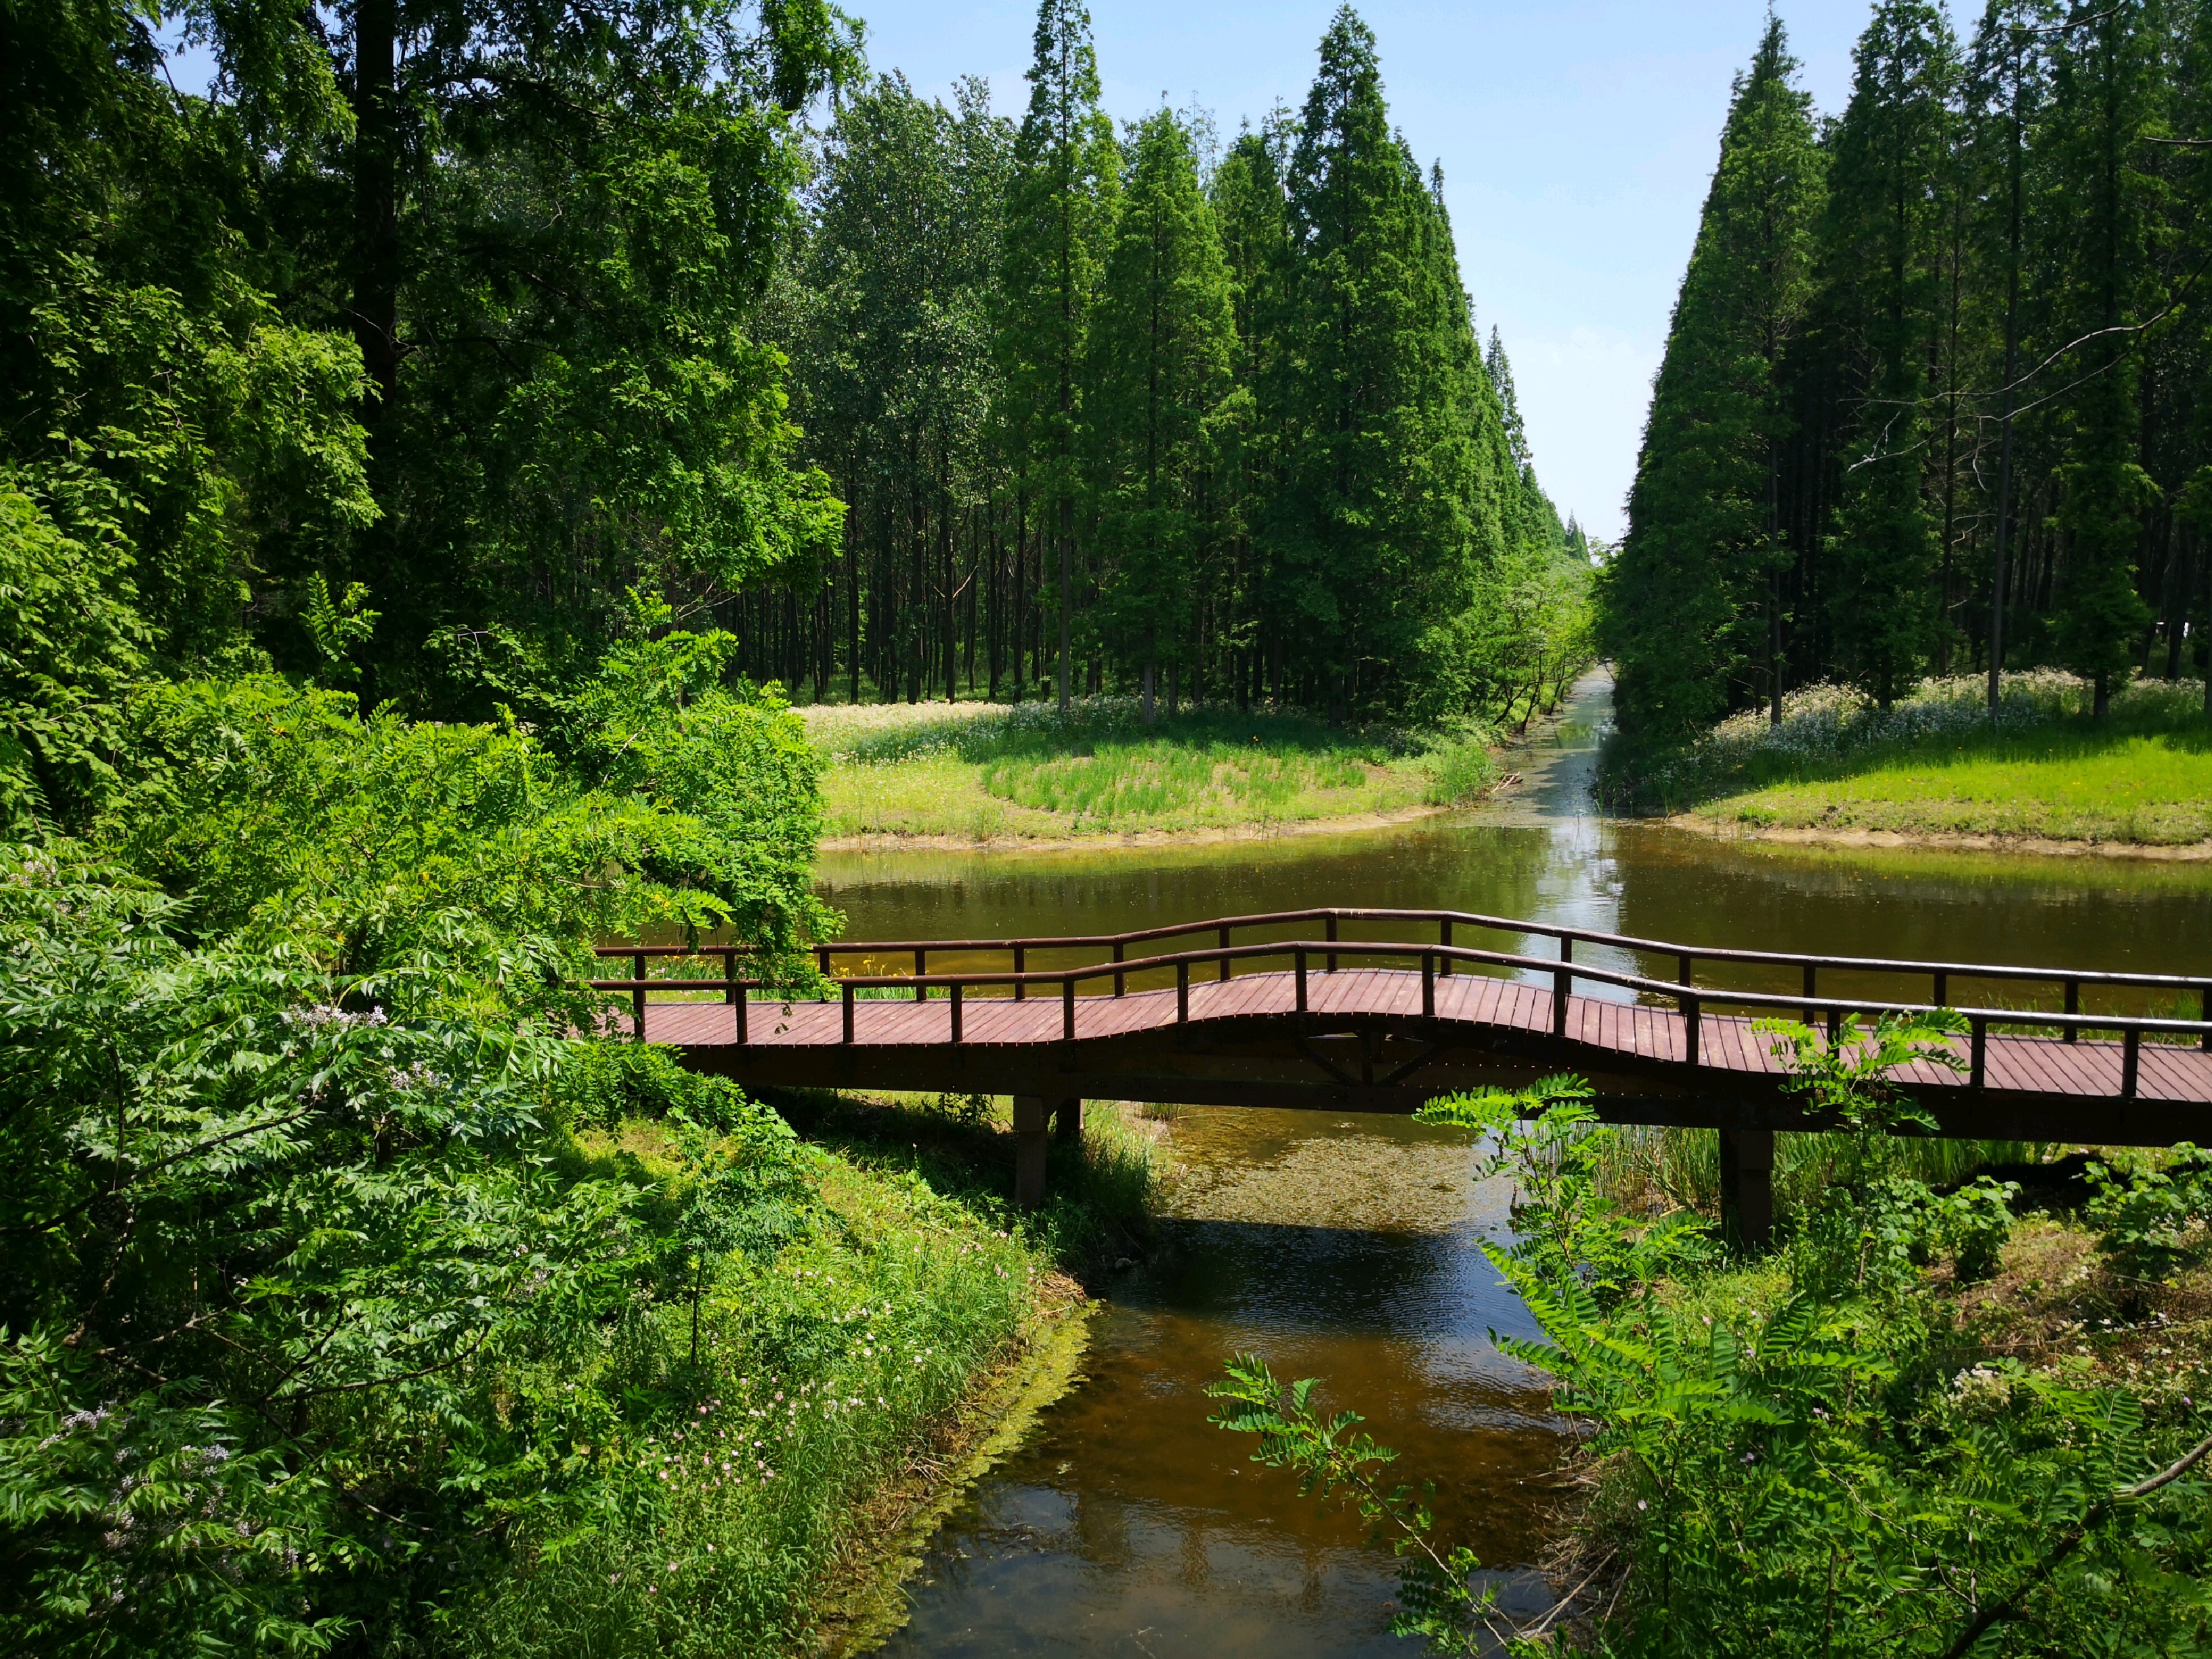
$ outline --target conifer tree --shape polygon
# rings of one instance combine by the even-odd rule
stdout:
[[[1887,707],[1918,674],[1938,623],[1930,582],[1937,550],[1922,484],[1927,463],[1929,364],[1934,350],[1941,224],[1933,182],[1944,169],[1954,134],[1950,106],[1958,70],[1950,32],[1941,9],[1923,0],[1881,0],[1856,49],[1853,92],[1836,134],[1823,250],[1823,276],[1832,323],[1851,351],[1856,383],[1856,425],[1834,534],[1829,620],[1843,663],[1855,682]]]
[[[1668,738],[1711,720],[1744,693],[1771,630],[1759,624],[1772,603],[1773,572],[1784,558],[1775,520],[1780,452],[1792,426],[1784,361],[1802,328],[1810,288],[1811,239],[1824,185],[1808,95],[1794,83],[1796,70],[1781,21],[1771,16],[1749,70],[1737,79],[1698,235],[1675,310],[1629,502],[1629,535],[1604,579],[1604,641],[1619,672],[1615,702],[1624,726]]]
[[[1095,455],[1099,550],[1107,568],[1102,618],[1110,647],[1140,670],[1146,722],[1152,719],[1156,666],[1164,655],[1178,657],[1192,619],[1200,558],[1213,531],[1212,417],[1230,390],[1234,334],[1231,286],[1212,210],[1200,189],[1191,136],[1174,114],[1163,109],[1139,125],[1089,343],[1091,364],[1085,394]]]
[[[1062,710],[1069,707],[1082,425],[1081,391],[1085,345],[1103,258],[1115,215],[1121,156],[1109,118],[1103,111],[1087,9],[1078,0],[1040,0],[1029,106],[1017,138],[1015,176],[1007,210],[1000,348],[1007,380],[1010,440],[1027,468],[1030,498],[1048,503],[1058,565],[1058,696]]]
[[[1443,216],[1388,119],[1372,33],[1347,6],[1339,10],[1322,44],[1320,70],[1303,112],[1286,190],[1291,255],[1285,295],[1284,345],[1261,386],[1262,417],[1281,456],[1281,501],[1272,517],[1279,623],[1299,646],[1314,677],[1308,695],[1342,708],[1395,677],[1429,681],[1420,657],[1441,644],[1431,625],[1458,615],[1471,598],[1477,511],[1473,395],[1480,383],[1480,360]]]
[[[2074,455],[2063,471],[2064,497],[2057,519],[2069,540],[2057,596],[2056,642],[2062,664],[2093,682],[2094,713],[2103,715],[2114,687],[2126,679],[2135,644],[2150,618],[2134,580],[2144,510],[2158,496],[2157,486],[2136,459],[2138,362],[2134,340],[2121,331],[2136,320],[2149,271],[2144,246],[2146,177],[2140,140],[2154,112],[2152,38],[2143,26],[2143,4],[2122,3],[2098,9],[2077,5],[2056,50],[2049,139],[2067,176],[2080,182],[2069,212],[2063,220],[2070,331],[2087,341]]]

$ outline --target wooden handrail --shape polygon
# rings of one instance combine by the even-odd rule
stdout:
[[[1031,986],[1056,986],[1062,994],[1065,1041],[1075,1040],[1076,987],[1088,981],[1112,979],[1118,996],[1131,975],[1173,969],[1176,976],[1178,1024],[1188,1020],[1188,970],[1192,966],[1288,956],[1293,963],[1297,1013],[1308,1012],[1308,956],[1345,953],[1418,959],[1423,981],[1423,1014],[1433,1018],[1435,972],[1454,962],[1538,971],[1552,977],[1555,997],[1554,1034],[1564,1035],[1564,1002],[1577,978],[1673,1000],[1686,1024],[1686,1064],[1696,1065],[1703,1013],[1711,1005],[1826,1014],[1832,1040],[1845,1014],[1936,1013],[1942,1005],[1741,991],[1688,981],[1697,952],[1679,953],[1684,980],[1671,982],[1559,957],[1537,957],[1456,945],[1328,940],[1272,940],[1130,959],[1120,950],[1112,962],[1055,969],[838,976],[844,1007],[844,1042],[853,1042],[854,992],[864,988],[898,988],[925,1000],[928,988],[945,988],[954,1000],[953,1041],[962,1040],[958,1002],[969,988],[1010,985],[1017,1000]],[[2008,1025],[2059,1030],[2069,1042],[2084,1030],[2118,1032],[2124,1048],[2123,1097],[2134,1094],[2141,1039],[2148,1033],[2191,1035],[2212,1048],[2212,1021],[2090,1015],[1980,1007],[1948,1009],[1967,1020],[1973,1056],[1972,1086],[1982,1087],[1984,1046],[1990,1026]],[[714,980],[653,979],[642,976],[590,981],[592,989],[632,994],[641,1040],[647,993],[723,990],[738,1006],[738,1042],[744,1042],[744,1002],[764,981],[732,975]],[[902,942],[893,948],[916,951],[961,947]],[[602,955],[636,955],[629,950],[603,949]],[[1157,935],[1198,930],[1149,930]],[[733,965],[735,953],[717,951]]]
[[[806,947],[817,957],[1050,949],[1104,949],[1188,934],[1313,921],[1415,921],[1471,927],[1703,962],[1798,966],[1898,975],[1921,975],[2202,991],[2212,986],[2212,975],[2160,975],[1901,958],[1870,958],[1681,944],[1537,921],[1439,909],[1314,908],[1310,909],[1248,915],[1106,934],[959,939],[946,939],[830,942]],[[605,945],[593,947],[599,957],[697,957],[728,955],[734,947],[708,944],[702,946]],[[1328,939],[1344,954],[1362,954],[1369,945],[1389,942]]]

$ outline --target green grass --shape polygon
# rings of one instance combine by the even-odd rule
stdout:
[[[766,1656],[805,1649],[823,1594],[849,1562],[872,1501],[936,1448],[942,1424],[1038,1329],[1042,1309],[1072,1294],[1054,1270],[1142,1235],[1159,1177],[1150,1140],[1109,1110],[1091,1109],[1082,1145],[1054,1144],[1048,1207],[1036,1216],[1013,1216],[1005,1103],[923,1099],[896,1107],[811,1095],[782,1104],[811,1139],[801,1153],[823,1207],[818,1224],[771,1258],[721,1257],[703,1303],[696,1359],[688,1303],[644,1304],[593,1348],[513,1385],[518,1415],[565,1414],[574,1463],[592,1473],[593,1510],[568,1512],[552,1498],[508,1518],[520,1540],[507,1568],[453,1599],[441,1618],[444,1650],[488,1656]],[[579,1156],[679,1182],[667,1127],[632,1118],[579,1137]]]
[[[1929,745],[1836,776],[1795,779],[1724,798],[1717,804],[1721,817],[1759,826],[1817,826],[1922,833],[1959,833],[2184,845],[2212,837],[2212,754],[2204,729],[2146,735],[2082,729],[2070,722],[2043,734],[1948,746]]]
[[[2010,696],[2002,719],[1992,725],[1978,706],[1978,683],[1934,683],[1887,715],[1821,707],[1837,694],[1818,687],[1778,734],[1739,715],[1688,754],[1652,767],[1635,785],[1646,808],[1693,814],[1723,825],[1954,834],[2181,846],[2212,838],[2212,735],[2197,683],[2143,683],[2123,690],[2102,720],[2085,712],[2086,690],[2058,675],[2037,674],[2033,690]]]
[[[1059,839],[1105,834],[1241,830],[1390,811],[1420,804],[1449,805],[1477,796],[1496,776],[1480,736],[1416,736],[1382,727],[1340,727],[1297,714],[1202,709],[1143,725],[1130,699],[1088,699],[1064,720],[1045,704],[966,714],[943,708],[883,709],[872,725],[848,717],[826,720],[817,738],[831,760],[825,782],[829,835],[940,835],[983,842],[1005,837]]]

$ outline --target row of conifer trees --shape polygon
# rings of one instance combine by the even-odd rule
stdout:
[[[2134,671],[2179,674],[2191,665],[2190,618],[2203,621],[2212,511],[2212,331],[2211,138],[2212,8],[2197,0],[1991,0],[1966,39],[1926,0],[1881,0],[1858,45],[1850,99],[1839,118],[1818,119],[1774,18],[1736,89],[1655,393],[1621,554],[1601,586],[1601,633],[1617,665],[1623,726],[1652,737],[1677,738],[1728,711],[1768,703],[1813,679],[1846,678],[1886,702],[1924,673],[1993,671],[2056,665],[2093,680],[2099,706]]]
[[[1389,125],[1372,33],[1346,7],[1333,20],[1304,112],[1278,111],[1219,150],[1208,118],[1163,108],[1120,131],[1103,109],[1087,14],[1076,0],[1042,0],[1024,119],[993,116],[982,82],[963,82],[951,108],[887,74],[845,97],[819,148],[805,230],[769,298],[769,328],[792,362],[793,413],[847,510],[841,557],[755,584],[735,604],[750,671],[835,697],[1073,695],[1117,687],[1165,702],[1281,699],[1340,712],[1497,713],[1585,647],[1587,561],[1535,480],[1499,340],[1481,349],[1440,191]]]

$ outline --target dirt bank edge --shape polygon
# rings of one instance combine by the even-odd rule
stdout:
[[[1670,827],[1711,839],[1873,848],[1923,848],[1949,851],[1975,850],[2068,857],[2099,857],[2178,862],[2212,861],[2212,841],[2172,845],[1965,832],[1899,830],[1808,826],[1760,826],[1680,813],[1663,820]]]
[[[1054,853],[1117,848],[1267,842],[1288,836],[1352,832],[1383,829],[1463,809],[1423,805],[1379,812],[1267,824],[1191,830],[1150,830],[1124,833],[1074,834],[1054,836],[1002,836],[980,839],[956,835],[880,832],[822,838],[816,845],[820,853],[869,852],[977,851]]]

